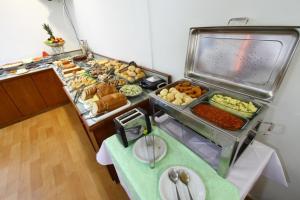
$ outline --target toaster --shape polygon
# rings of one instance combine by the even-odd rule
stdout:
[[[140,108],[135,108],[115,118],[114,121],[117,131],[119,138],[124,146],[124,147],[128,147],[128,145],[142,136],[151,132],[152,128],[149,116],[146,111]]]

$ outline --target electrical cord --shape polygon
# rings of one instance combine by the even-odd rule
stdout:
[[[70,15],[66,1],[67,0],[63,0],[63,4],[64,10],[69,21],[73,29],[77,40],[80,46],[81,44],[81,42],[78,36],[78,34],[74,25],[72,21],[72,19]]]

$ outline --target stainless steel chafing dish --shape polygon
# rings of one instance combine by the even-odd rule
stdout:
[[[209,140],[220,148],[220,153],[217,165],[214,167],[221,176],[226,177],[228,171],[244,150],[253,139],[257,133],[261,124],[264,123],[264,116],[269,104],[271,103],[278,88],[284,76],[299,41],[299,36],[298,27],[257,27],[241,26],[237,27],[214,27],[192,28],[190,30],[184,78],[205,88],[209,91],[187,106],[176,106],[156,96],[162,89],[171,87],[175,84],[168,85],[150,94],[150,101],[153,107],[154,113],[153,119],[159,113],[166,113],[181,123],[182,125],[191,129],[195,132]],[[194,106],[200,103],[207,102],[211,96],[216,93],[220,93],[245,101],[252,102],[259,108],[252,118],[243,120],[247,121],[242,128],[236,131],[231,131],[223,129],[193,114],[191,110]]]

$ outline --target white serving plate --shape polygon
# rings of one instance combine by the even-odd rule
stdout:
[[[138,161],[145,163],[149,163],[153,158],[152,152],[150,152],[150,158],[149,158],[147,150],[147,146],[146,144],[145,137],[141,137],[140,139],[136,141],[133,147],[133,154]],[[154,136],[155,145],[154,143],[155,151],[154,150],[155,155],[155,162],[157,162],[159,161],[166,155],[167,151],[167,146],[164,140],[161,138],[157,136]],[[152,136],[153,135],[148,135],[147,138],[148,143],[152,141],[153,141]],[[153,147],[149,146],[149,150],[152,150],[152,148]]]
[[[162,200],[176,200],[177,198],[176,190],[175,185],[169,178],[168,174],[169,170],[173,168],[177,171],[183,170],[187,172],[188,173],[190,177],[189,188],[192,196],[194,200],[205,200],[206,192],[204,184],[202,180],[198,175],[197,173],[190,169],[186,167],[182,166],[172,166],[164,171],[161,175],[159,181],[159,190],[160,196]],[[187,187],[179,180],[178,179],[177,186],[179,195],[181,200],[190,200],[190,199]]]

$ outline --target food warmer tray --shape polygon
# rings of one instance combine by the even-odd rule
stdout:
[[[175,84],[165,86],[165,87],[150,93],[150,101],[153,108],[154,116],[162,113],[166,113],[182,123],[182,125],[192,129],[199,134],[203,136],[221,148],[220,158],[216,171],[225,178],[230,168],[238,158],[246,147],[251,143],[258,131],[261,124],[264,123],[264,117],[270,103],[271,103],[283,79],[299,41],[299,27],[254,27],[246,26],[228,27],[209,27],[191,28],[190,30],[185,69],[185,79],[206,88],[208,92],[187,106],[176,106],[162,99],[157,95],[162,89],[171,87]],[[231,131],[223,129],[215,125],[200,118],[192,113],[191,108],[200,103],[207,102],[212,95],[218,93],[233,97],[240,100],[253,102],[259,109],[252,118],[248,119],[244,127],[236,131]]]

